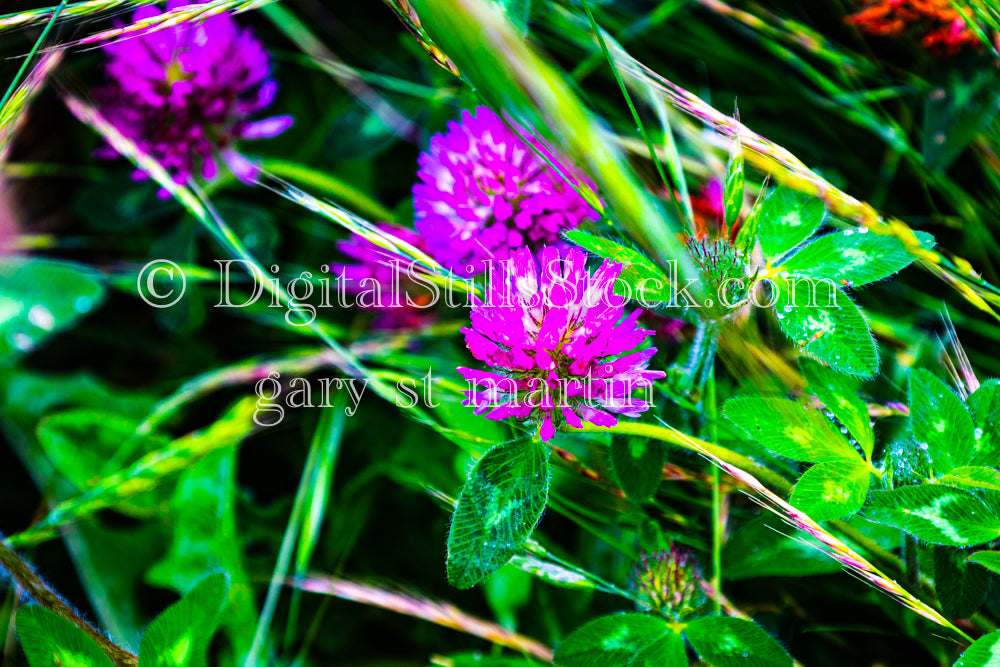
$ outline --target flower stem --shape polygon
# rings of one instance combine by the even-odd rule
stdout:
[[[136,655],[118,646],[86,621],[55,592],[49,586],[35,570],[14,551],[6,540],[0,537],[0,569],[7,572],[24,595],[49,610],[68,620],[94,640],[115,664],[122,667],[137,665]]]
[[[723,508],[719,467],[713,465],[711,470],[712,496],[712,587],[721,593],[722,575],[722,563],[721,554],[724,530]],[[714,357],[706,361],[711,365],[708,375],[704,403],[708,425],[709,442],[714,443],[718,442],[718,412],[714,366]],[[721,602],[718,595],[713,600],[716,613],[721,613]]]

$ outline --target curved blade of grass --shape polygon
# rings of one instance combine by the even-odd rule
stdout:
[[[247,667],[271,663],[262,654],[281,590],[291,564],[297,541],[299,546],[296,567],[296,576],[306,567],[317,537],[321,519],[334,457],[339,449],[345,417],[346,398],[339,391],[332,406],[324,411],[315,432],[280,548],[278,556],[246,663]],[[317,515],[317,502],[320,510]]]
[[[451,604],[350,580],[317,574],[301,580],[290,580],[285,583],[302,590],[344,599],[414,617],[485,639],[491,643],[531,655],[544,661],[551,662],[553,658],[552,650],[536,641],[513,632],[493,623],[468,614]]]
[[[649,135],[640,117],[629,92],[623,81],[614,61],[610,56],[603,32],[597,22],[587,0],[580,0],[590,23],[591,28],[610,67],[615,79],[628,106],[634,122],[648,149],[650,157],[665,188],[667,188],[676,204],[676,196],[670,182],[656,153]]]
[[[300,163],[277,159],[271,159],[262,161],[262,168],[275,176],[308,186],[356,210],[361,214],[379,221],[394,222],[394,213],[389,209],[365,193],[333,175]]]
[[[371,243],[403,258],[407,258],[418,264],[414,269],[420,269],[426,278],[450,290],[457,290],[463,293],[476,293],[476,287],[470,282],[457,277],[428,255],[411,244],[377,227],[370,222],[354,214],[331,202],[321,200],[311,195],[270,173],[262,171],[259,178],[260,184],[275,193],[309,210],[322,216]]]
[[[678,241],[668,218],[656,201],[636,180],[621,154],[608,138],[606,129],[596,121],[596,115],[584,106],[569,84],[565,76],[528,46],[500,9],[485,0],[415,0],[413,4],[430,36],[458,67],[464,80],[493,107],[508,113],[514,120],[540,134],[570,160],[583,168],[596,182],[616,221],[662,263],[676,259],[679,278],[693,278],[695,274],[690,260]]]

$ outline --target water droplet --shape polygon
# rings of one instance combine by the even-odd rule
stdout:
[[[55,319],[52,313],[43,305],[37,304],[32,306],[28,313],[28,320],[37,327],[50,332],[55,326]]]
[[[793,309],[794,308],[790,305],[786,305],[783,307],[783,311],[787,313],[791,312]]]
[[[89,311],[93,306],[93,301],[90,297],[80,296],[75,300],[74,305],[75,308],[78,313],[85,313]]]
[[[983,434],[983,429],[977,427],[974,432],[975,438],[978,440],[982,438]]]
[[[856,231],[860,234],[867,234],[870,230],[866,227],[859,227]]]
[[[848,429],[845,427],[841,427],[841,429],[840,430],[842,434],[846,434],[848,433]]]
[[[31,349],[33,345],[33,341],[30,336],[22,332],[19,332],[12,335],[11,339],[14,345],[19,349],[23,351],[26,351]]]
[[[843,232],[844,237],[853,235],[854,231],[855,230],[849,229]]]

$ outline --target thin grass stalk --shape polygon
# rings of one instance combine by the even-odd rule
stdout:
[[[537,641],[506,629],[496,624],[468,614],[451,604],[352,580],[311,573],[307,578],[286,580],[286,585],[306,591],[330,596],[388,610],[420,619],[469,634],[547,662],[553,662],[553,653],[551,649]]]
[[[43,54],[37,63],[24,80],[14,89],[8,91],[9,95],[0,106],[0,168],[4,167],[7,161],[14,136],[25,118],[25,113],[32,100],[42,89],[49,76],[62,60],[63,52],[59,50]],[[25,66],[31,59],[30,55],[25,61]]]
[[[261,166],[264,171],[279,178],[305,185],[343,203],[367,218],[393,223],[395,216],[393,212],[375,199],[343,180],[333,175],[301,163],[277,159],[265,159]]]
[[[315,432],[280,548],[246,663],[246,667],[256,667],[262,659],[264,664],[272,662],[262,655],[281,590],[291,564],[297,540],[300,536],[305,513],[310,500],[310,494],[316,492],[317,469],[323,456],[324,449],[332,444],[328,439],[332,436],[338,439],[342,433],[342,420],[346,400],[339,392],[333,406],[327,409],[334,414],[338,413],[341,427],[331,433],[322,427],[324,423],[322,418]]]
[[[317,429],[317,437],[325,440],[325,445],[321,450],[310,484],[312,491],[308,507],[302,521],[298,544],[295,553],[294,574],[296,578],[304,577],[318,545],[322,526],[328,509],[334,474],[341,447],[347,415],[343,409],[335,409],[322,412]],[[302,591],[296,588],[292,592],[283,647],[291,646],[300,616]]]
[[[184,5],[151,17],[125,25],[102,31],[79,40],[63,43],[62,48],[98,45],[154,33],[158,31],[200,22],[216,16],[242,13],[260,8],[277,0],[210,0],[204,3]]]
[[[629,92],[625,85],[614,61],[611,57],[605,40],[604,33],[598,24],[587,0],[580,0],[588,18],[592,30],[609,65],[616,81],[629,108],[632,118],[635,123],[640,134],[646,144],[650,157],[664,186],[670,193],[675,205],[679,206],[674,190],[653,147],[652,141],[640,117]]]
[[[74,18],[92,18],[97,14],[109,11],[119,11],[134,7],[138,7],[162,2],[162,0],[86,0],[81,2],[67,4],[61,13],[62,21]],[[57,12],[58,7],[49,7],[2,15],[0,15],[0,33],[11,30],[20,29],[41,25],[52,19]]]

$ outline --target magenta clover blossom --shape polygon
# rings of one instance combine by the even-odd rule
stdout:
[[[195,172],[211,181],[218,173],[217,157],[221,159],[240,180],[253,183],[257,173],[256,165],[236,150],[237,141],[275,137],[293,124],[291,116],[279,116],[253,121],[250,117],[270,106],[277,95],[277,82],[270,78],[270,57],[249,29],[240,28],[230,16],[222,14],[197,23],[182,23],[105,45],[107,84],[94,92],[102,113],[123,135],[159,162],[177,183],[185,183]],[[133,22],[141,22],[162,14],[156,7],[145,6],[134,11]],[[99,152],[100,157],[113,158],[118,154],[108,146]],[[169,0],[166,11],[188,4],[181,0]],[[147,177],[141,170],[134,175],[139,180]]]
[[[488,107],[478,107],[475,113],[463,112],[461,122],[451,121],[446,132],[432,137],[429,150],[419,156],[419,182],[413,186],[416,227],[425,239],[434,258],[449,270],[466,277],[481,273],[490,260],[507,258],[512,250],[525,246],[535,250],[542,246],[560,244],[560,233],[577,227],[583,220],[595,220],[600,216],[573,187],[580,184],[593,187],[585,176],[560,164],[548,149],[531,138],[531,146]],[[545,155],[572,183],[550,167],[539,152]]]
[[[616,413],[635,418],[649,407],[649,401],[632,396],[636,389],[652,387],[653,381],[665,377],[663,372],[646,369],[655,348],[636,350],[653,332],[637,326],[640,310],[625,315],[624,299],[615,295],[612,288],[623,267],[607,259],[592,275],[586,270],[587,253],[573,248],[561,254],[557,248],[544,246],[539,253],[541,268],[529,248],[516,249],[508,260],[496,262],[489,273],[486,300],[476,299],[471,310],[471,327],[462,329],[472,356],[492,367],[491,371],[459,367],[458,371],[469,383],[465,403],[490,419],[517,418],[539,424],[541,440],[548,441],[563,424],[579,428],[584,420],[599,426],[617,425]]]

